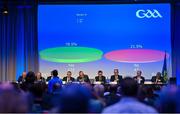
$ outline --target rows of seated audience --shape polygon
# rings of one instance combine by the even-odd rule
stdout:
[[[47,84],[45,79],[42,77],[40,71],[36,74],[31,71],[26,74],[25,71],[22,75],[18,80],[19,83],[11,82],[5,82],[0,83],[0,113],[9,113],[13,112],[18,113],[77,113],[175,113],[180,112],[180,100],[177,99],[180,95],[180,89],[174,84],[170,84],[164,85],[160,88],[155,88],[151,86],[147,86],[139,83],[143,83],[144,79],[141,75],[141,71],[138,71],[136,76],[133,78],[129,77],[125,77],[119,76],[117,68],[116,70],[115,68],[113,77],[112,75],[110,80],[112,81],[116,80],[119,81],[119,84],[111,84],[107,86],[104,84],[90,84],[89,77],[81,71],[79,72],[79,76],[76,81],[84,81],[85,83],[71,83],[63,84],[61,79],[59,78],[57,70],[53,70],[51,73],[52,76],[47,78],[48,84]],[[106,79],[103,75],[103,71],[98,71],[98,75],[99,76],[95,77],[96,81],[101,81],[106,84]],[[71,78],[72,73],[68,70],[67,76],[63,78],[63,81],[67,81],[71,80],[71,82],[76,80],[72,77]],[[152,79],[156,81],[161,78],[156,79],[154,76]],[[160,73],[157,73],[158,77],[160,76]]]

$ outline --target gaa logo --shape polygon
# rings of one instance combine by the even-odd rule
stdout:
[[[149,9],[145,10],[141,9],[136,12],[136,17],[141,18],[149,18],[147,19],[152,18],[162,18],[162,16],[159,12],[159,11],[155,9],[151,10]]]

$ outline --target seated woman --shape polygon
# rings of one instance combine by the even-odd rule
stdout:
[[[70,82],[74,82],[76,80],[72,77],[72,73],[73,72],[69,71],[67,72],[67,76],[63,78],[63,81],[67,83]]]
[[[39,72],[36,74],[35,81],[36,82],[45,82],[46,81],[44,77],[43,78],[41,72]]]
[[[90,83],[90,81],[88,75],[85,75],[83,71],[80,71],[79,74],[78,78],[77,76],[77,81],[80,82],[85,82]]]
[[[157,72],[156,76],[153,76],[151,80],[154,84],[163,83],[163,77],[162,77],[160,72]]]

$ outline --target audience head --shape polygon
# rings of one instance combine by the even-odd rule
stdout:
[[[93,87],[90,83],[86,83],[86,82],[81,85],[90,91],[94,90],[93,89]]]
[[[58,76],[58,71],[57,70],[53,70],[52,73],[53,76]]]
[[[144,101],[147,96],[147,89],[144,85],[140,85],[138,89],[138,95],[137,96],[140,101]]]
[[[160,113],[173,113],[180,112],[179,107],[180,109],[179,105],[180,106],[178,98],[180,97],[180,94],[178,94],[178,88],[175,86],[172,85],[162,88],[162,90],[159,96],[159,98],[156,103],[156,106]]]
[[[62,92],[60,102],[60,110],[58,110],[62,113],[87,113],[89,108],[90,92],[83,86],[76,84],[72,84],[65,86],[65,87]]]
[[[103,76],[103,71],[99,70],[98,72],[98,76]]]
[[[136,97],[138,90],[138,85],[134,79],[130,77],[125,77],[127,78],[124,78],[121,84],[121,88],[122,92],[123,95],[129,97]]]
[[[29,71],[26,76],[26,83],[30,83],[33,84],[35,80],[36,76],[35,78],[35,73],[31,71]]]
[[[28,102],[27,98],[28,99],[26,94],[24,92],[24,94],[18,91],[15,90],[17,89],[14,89],[12,85],[8,83],[3,83],[1,84],[0,85],[0,113],[27,113],[29,110]]]
[[[99,85],[95,85],[93,88],[94,92],[96,95],[96,96],[103,97],[105,89],[103,85],[97,84]]]
[[[111,84],[109,88],[109,92],[115,94],[117,93],[118,85],[114,84]]]
[[[39,83],[35,83],[30,89],[30,92],[35,96],[33,97],[40,98],[42,97],[44,92],[45,92],[46,88],[46,84],[45,83],[37,82]]]

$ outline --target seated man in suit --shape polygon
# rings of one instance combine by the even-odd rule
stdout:
[[[43,77],[41,72],[37,72],[35,82],[43,82],[44,83],[45,82],[45,78]]]
[[[78,78],[77,76],[77,81],[80,82],[85,82],[90,83],[90,81],[88,75],[85,75],[83,71],[80,71],[79,74]]]
[[[111,76],[110,81],[113,82],[117,82],[119,84],[122,80],[122,75],[119,75],[119,70],[118,69],[114,69],[114,75]]]
[[[160,72],[157,72],[156,76],[153,76],[151,80],[154,84],[163,83],[163,77],[162,77]]]
[[[99,70],[101,71],[98,71],[98,76],[95,77],[95,81],[97,82],[101,82],[101,84],[105,84],[106,82],[106,78],[107,77],[103,76],[103,71]]]
[[[72,73],[73,72],[69,71],[67,72],[67,76],[63,78],[63,81],[67,82],[66,83],[70,82],[74,82],[76,80],[72,77]]]
[[[137,73],[137,75],[132,78],[139,84],[144,84],[145,80],[145,79],[142,75],[142,71],[138,70]]]
[[[21,73],[23,74],[18,78],[18,83],[22,83],[26,81],[26,72]]]

